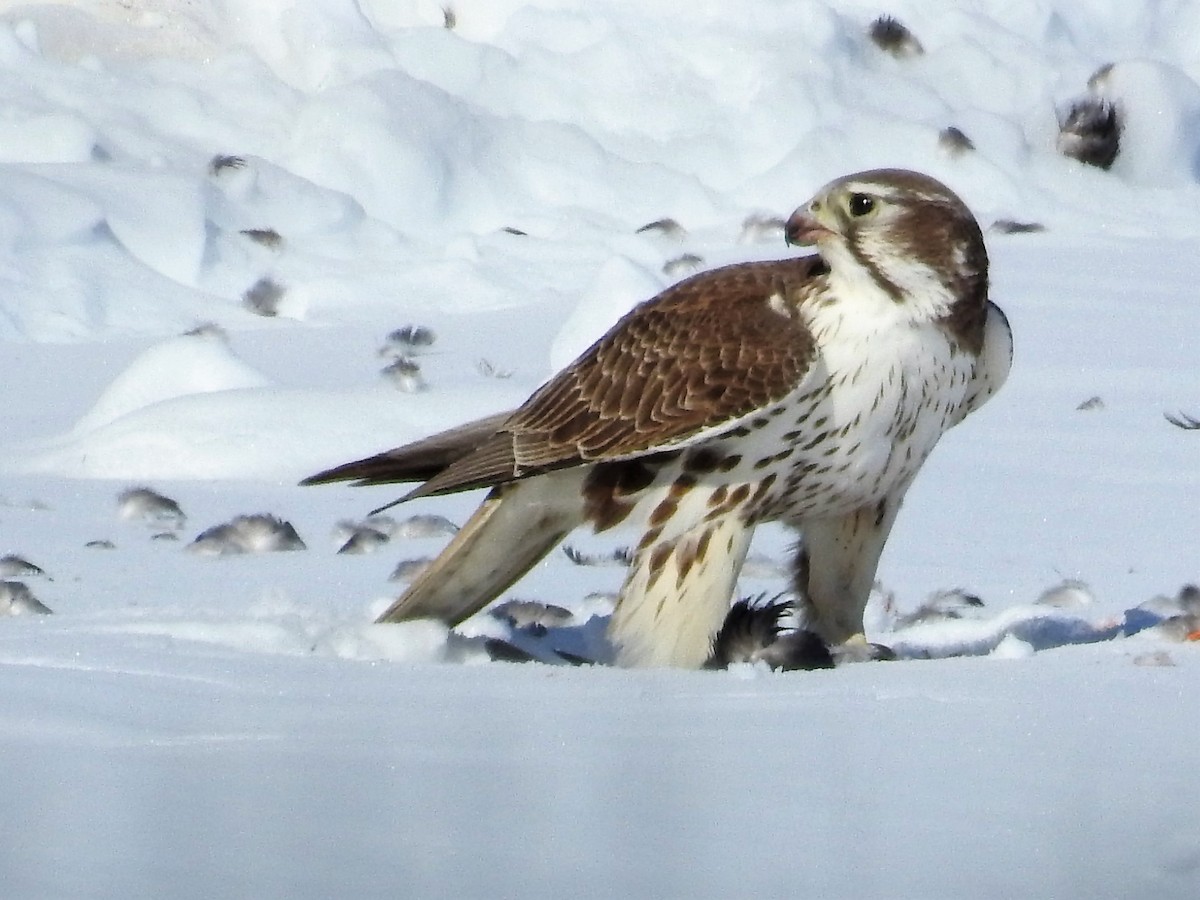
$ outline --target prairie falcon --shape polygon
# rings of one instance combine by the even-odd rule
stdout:
[[[351,480],[363,485],[422,481],[403,500],[489,487],[483,503],[438,557],[380,617],[381,623],[429,616],[457,624],[492,602],[576,527],[587,523],[599,532],[627,522],[644,528],[609,625],[619,665],[701,667],[708,659],[757,523],[780,520],[802,532],[795,582],[811,628],[832,645],[862,634],[864,609],[882,550],[906,490],[942,434],[984,403],[1004,383],[1011,361],[1011,333],[1003,312],[988,300],[987,256],[980,228],[965,204],[942,183],[905,170],[874,170],[836,179],[793,213],[786,225],[787,243],[817,247],[817,255],[732,265],[691,276],[636,307],[577,359],[543,385],[519,408],[313,475],[304,484]]]

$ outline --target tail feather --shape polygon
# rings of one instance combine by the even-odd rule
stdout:
[[[468,456],[497,434],[511,413],[505,412],[466,424],[395,449],[328,469],[303,479],[301,485],[312,485],[343,481],[353,481],[360,485],[373,485],[425,481],[432,479],[456,462]]]
[[[553,472],[532,479],[496,486],[447,546],[396,601],[376,620],[380,623],[403,621],[418,618],[436,618],[450,625],[458,624],[486,606],[524,575],[584,519],[581,488],[586,469]]]

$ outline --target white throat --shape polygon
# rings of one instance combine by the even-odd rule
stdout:
[[[874,263],[880,275],[900,292],[899,299],[877,279],[875,271],[863,265],[842,246],[821,247],[822,252],[830,266],[829,282],[844,315],[876,315],[886,319],[917,324],[940,319],[949,313],[955,298],[951,291],[931,267],[912,258],[900,258],[868,245],[864,249],[865,256]]]

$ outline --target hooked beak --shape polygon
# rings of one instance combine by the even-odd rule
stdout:
[[[801,207],[794,212],[787,221],[785,228],[785,240],[788,245],[797,246],[811,246],[836,233],[834,229],[825,224],[821,209],[813,210],[811,203],[809,206]]]

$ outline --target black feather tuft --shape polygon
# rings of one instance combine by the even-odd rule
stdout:
[[[714,642],[713,651],[705,667],[711,669],[723,669],[734,663],[763,661],[776,670],[805,670],[833,667],[834,661],[828,647],[819,636],[808,630],[784,630],[783,620],[791,613],[792,603],[779,598],[763,603],[761,596],[753,600],[741,599],[732,606]]]
[[[1114,164],[1119,152],[1121,128],[1120,116],[1116,106],[1107,100],[1097,97],[1085,97],[1074,101],[1059,118],[1058,149],[1063,155],[1106,171]]]
[[[892,16],[883,15],[875,19],[868,28],[868,36],[877,47],[897,58],[907,58],[921,55],[925,52],[920,42],[905,25]]]

